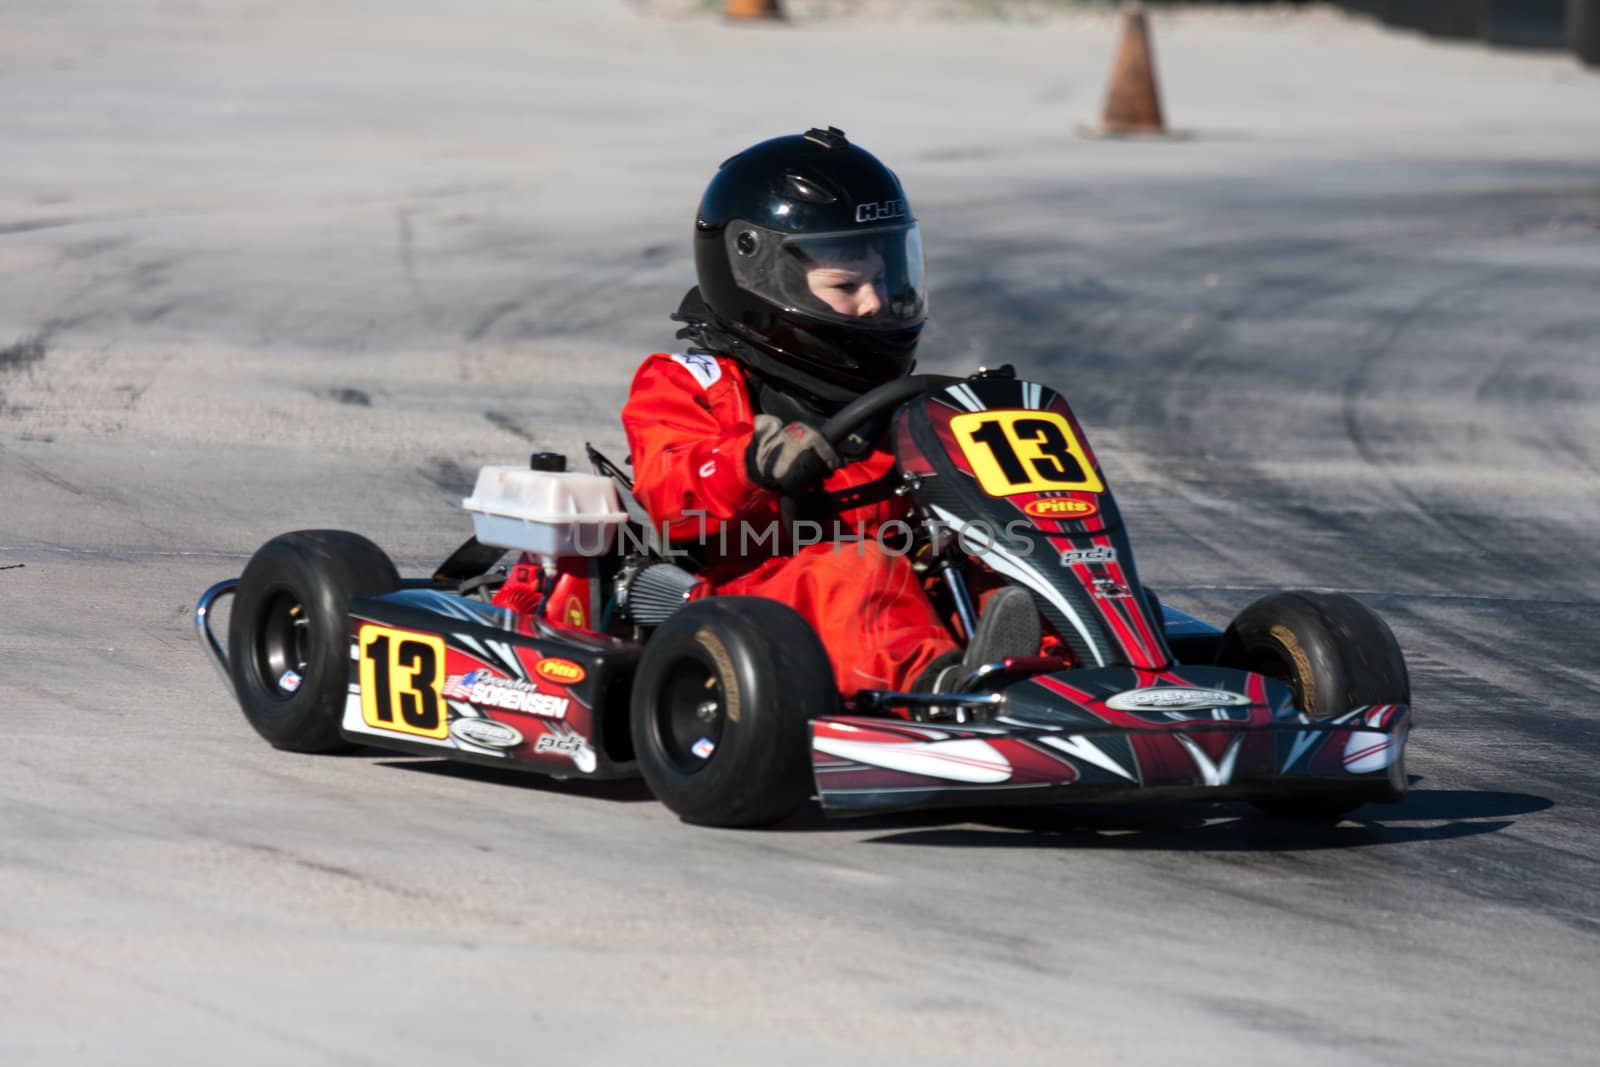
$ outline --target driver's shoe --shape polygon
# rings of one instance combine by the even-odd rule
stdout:
[[[919,678],[914,687],[918,691],[936,693],[953,693],[961,679],[982,665],[1012,658],[1038,655],[1042,637],[1040,617],[1032,596],[1027,590],[1017,586],[1007,586],[996,591],[989,596],[966,651],[956,663],[936,660]]]

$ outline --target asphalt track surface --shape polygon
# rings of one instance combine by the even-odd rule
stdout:
[[[603,4],[226,5],[12,0],[0,57],[0,673],[7,753],[0,765],[0,1063],[896,1063],[1569,1064],[1594,1056],[1600,952],[1600,656],[1600,217],[1600,80],[1562,59],[1437,47],[1333,17],[1193,16],[1157,25],[1170,111],[1194,138],[1151,145],[1077,140],[1070,126],[1094,113],[1112,41],[1106,20],[820,23],[753,31]],[[810,812],[771,833],[684,827],[636,785],[562,784],[377,754],[318,759],[274,752],[251,733],[192,639],[193,597],[277,531],[330,526],[365,531],[418,574],[466,533],[457,505],[476,466],[542,447],[622,446],[614,417],[637,359],[672,340],[665,316],[689,282],[688,214],[713,163],[749,141],[823,121],[842,125],[897,166],[928,232],[935,318],[923,351],[934,370],[1006,360],[1069,394],[1120,497],[1147,580],[1173,604],[1217,622],[1278,587],[1352,591],[1390,619],[1412,664],[1416,714],[1410,798],[1325,829],[1287,828],[1232,805],[976,813],[832,823]]]

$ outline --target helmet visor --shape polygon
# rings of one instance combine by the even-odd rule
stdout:
[[[923,248],[917,223],[831,233],[792,235],[737,221],[728,226],[729,256],[736,284],[770,303],[823,320],[869,330],[900,330],[920,324],[926,317]]]

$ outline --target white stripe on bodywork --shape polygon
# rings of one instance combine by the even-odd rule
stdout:
[[[1010,779],[1012,767],[1002,754],[982,740],[965,739],[920,743],[885,743],[847,740],[829,737],[818,737],[813,740],[813,750],[857,763],[924,776],[976,784],[996,784]]]
[[[966,384],[959,384],[948,388],[945,392],[970,412],[976,412],[983,409],[984,404]]]
[[[1291,767],[1314,746],[1318,739],[1326,735],[1319,732],[1298,732],[1291,746],[1290,752],[1279,773],[1288,773]]]
[[[405,742],[409,744],[421,744],[455,751],[458,747],[451,738],[438,739],[396,731],[376,729],[365,722],[362,713],[361,701],[358,694],[352,692],[347,698],[341,726],[346,733],[352,733],[376,739],[381,747],[382,739]]]
[[[476,638],[469,635],[454,632],[451,637],[471,652],[479,659],[486,663],[492,663],[495,658]]]
[[[989,535],[988,528],[965,523],[946,509],[933,504],[932,509],[939,519],[958,533],[972,530],[962,543],[974,548],[982,548],[975,555],[997,572],[1020,581],[1048,601],[1062,613],[1082,638],[1095,661],[1095,666],[1106,666],[1107,658],[1099,643],[1073,607],[1046,579],[1043,574],[1027,564],[1019,557],[1000,548]]]
[[[524,681],[528,680],[527,673],[511,646],[503,642],[497,641],[490,641],[486,643],[504,660],[506,666],[513,670],[517,678]]]
[[[943,740],[950,737],[950,732],[918,724],[900,721],[895,721],[890,724],[894,729],[918,734],[928,740]],[[862,733],[864,728],[851,723],[828,719],[814,721],[814,730],[820,728],[839,733]],[[879,724],[874,723],[868,729],[875,731],[879,729]]]
[[[1346,771],[1353,773],[1369,773],[1385,769],[1393,760],[1394,750],[1391,735],[1364,731],[1351,732],[1342,754],[1342,763]]]
[[[1082,735],[1073,735],[1068,737],[1046,736],[1036,739],[1041,743],[1057,749],[1075,758],[1094,765],[1117,775],[1131,782],[1136,782],[1137,778],[1123,767],[1107,753],[1100,749]]]
[[[1188,751],[1201,775],[1204,784],[1208,786],[1222,786],[1230,783],[1234,771],[1236,759],[1244,738],[1243,733],[1234,737],[1220,762],[1214,764],[1197,743],[1184,734],[1175,734],[1176,738]]]

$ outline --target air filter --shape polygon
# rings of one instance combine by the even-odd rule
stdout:
[[[658,563],[648,566],[633,575],[622,588],[619,599],[620,609],[626,618],[641,626],[656,626],[685,604],[692,591],[701,583],[701,579],[672,564]]]

